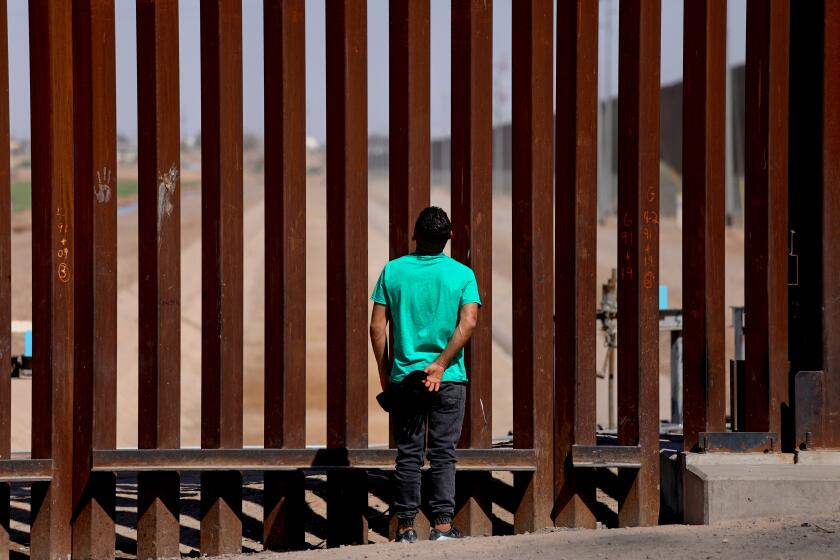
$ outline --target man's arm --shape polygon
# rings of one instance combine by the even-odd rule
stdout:
[[[375,358],[377,363],[381,387],[383,391],[388,387],[390,373],[388,369],[387,340],[387,306],[378,303],[374,303],[370,323],[370,335],[371,343]]]
[[[444,371],[455,356],[466,344],[470,338],[477,324],[478,304],[474,303],[468,303],[460,307],[458,324],[446,347],[434,361],[423,370],[428,374],[423,382],[429,391],[438,391]]]

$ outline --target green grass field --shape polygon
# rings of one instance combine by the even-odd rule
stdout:
[[[126,179],[128,180],[119,179],[117,186],[117,194],[118,198],[129,196],[133,196],[137,194],[138,190],[138,183],[136,179]]]
[[[31,181],[14,181],[11,186],[11,198],[12,210],[15,212],[30,209],[32,204],[31,191]],[[136,179],[118,180],[117,191],[118,198],[134,197],[138,191],[138,183]],[[197,186],[199,181],[191,180],[182,182],[182,190],[188,190]]]
[[[20,181],[12,183],[11,188],[11,201],[12,211],[17,212],[17,211],[26,210],[31,208],[31,181]]]

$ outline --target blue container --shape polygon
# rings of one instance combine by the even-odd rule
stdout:
[[[662,310],[668,309],[668,289],[667,285],[659,285],[659,309]]]
[[[28,330],[24,332],[24,356],[28,357],[32,357],[32,331]]]

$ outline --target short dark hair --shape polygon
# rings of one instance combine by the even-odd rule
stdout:
[[[449,217],[442,208],[432,206],[426,208],[420,212],[415,225],[414,235],[418,242],[422,242],[436,248],[442,250],[450,238],[451,230],[451,223]]]

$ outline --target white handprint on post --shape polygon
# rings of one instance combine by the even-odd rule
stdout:
[[[111,197],[111,172],[107,167],[103,167],[101,171],[97,170],[97,181],[94,190],[96,198],[99,203],[106,203],[110,201]]]

